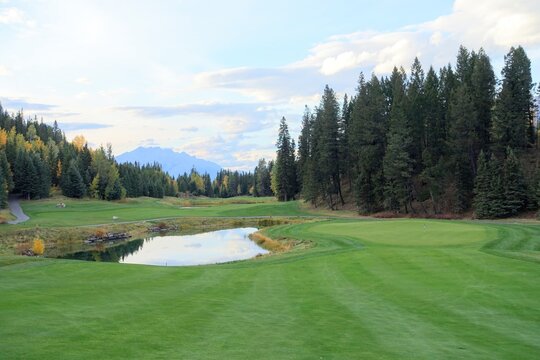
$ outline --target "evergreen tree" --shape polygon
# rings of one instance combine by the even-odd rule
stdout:
[[[504,168],[504,201],[505,215],[509,215],[511,216],[515,215],[526,208],[528,196],[527,191],[527,186],[521,166],[512,149],[508,147]]]
[[[306,105],[304,112],[302,120],[302,125],[301,132],[299,136],[298,145],[298,165],[297,170],[298,180],[300,187],[300,192],[305,196],[306,194],[304,193],[306,188],[305,184],[307,184],[309,180],[308,177],[308,167],[311,160],[312,152],[312,138],[311,140],[312,132],[313,118],[311,113],[308,107]]]
[[[51,183],[51,177],[49,168],[47,163],[40,158],[38,154],[35,154],[32,159],[37,172],[37,182],[35,188],[35,194],[32,196],[35,198],[45,198],[49,197],[50,193]]]
[[[447,139],[448,137],[451,122],[450,117],[450,112],[449,110],[451,102],[452,95],[457,87],[457,81],[454,73],[450,64],[446,65],[448,66],[442,68],[439,73],[439,82],[441,106],[442,120],[442,127],[444,134],[443,138]]]
[[[287,124],[285,118],[283,117],[280,123],[277,145],[278,150],[277,155],[273,189],[279,201],[288,201],[293,199],[296,194],[296,165],[295,163],[294,144],[291,140]]]
[[[487,197],[487,202],[489,205],[489,212],[488,217],[493,218],[503,217],[506,213],[505,198],[505,189],[503,175],[503,167],[501,163],[494,154],[492,154],[489,166],[490,172],[489,176],[490,180],[490,190]]]
[[[352,110],[352,100],[350,101],[347,94],[345,93],[341,113],[341,117],[339,123],[339,137],[338,141],[339,145],[339,155],[340,163],[341,179],[348,179],[351,186],[351,163],[349,147],[349,142],[350,126]]]
[[[424,72],[418,59],[419,58],[415,58],[411,70],[411,74],[407,88],[406,101],[407,120],[411,131],[411,136],[412,142],[410,155],[413,162],[415,173],[419,173],[422,169],[422,153],[425,147],[425,107]]]
[[[385,179],[385,187],[384,191],[386,208],[393,211],[398,211],[404,208],[407,213],[411,198],[411,182],[413,169],[412,165],[413,161],[410,155],[410,151],[412,143],[411,130],[405,114],[405,104],[404,73],[394,68],[391,79],[393,85],[393,101],[390,116],[390,126],[387,147],[383,162],[384,175]]]
[[[344,201],[341,189],[340,148],[340,140],[341,136],[339,123],[340,115],[339,105],[334,92],[328,85],[326,85],[317,114],[316,121],[319,122],[320,130],[315,136],[319,135],[317,142],[318,147],[313,150],[318,153],[319,162],[317,167],[320,174],[322,193],[323,199],[327,201],[329,207],[334,210],[338,198],[343,206]]]
[[[473,181],[476,165],[474,150],[475,139],[474,134],[474,124],[476,116],[473,100],[467,86],[461,84],[454,93],[452,99],[449,110],[449,118],[451,122],[450,137],[450,146],[453,151],[452,162],[453,160],[455,192],[455,211],[460,212],[465,211],[470,205],[470,201],[473,189]]]
[[[482,150],[487,151],[490,144],[490,134],[492,123],[492,110],[494,103],[496,79],[489,58],[482,48],[476,55],[471,76],[471,92],[476,115],[475,124],[475,141],[474,150],[476,154]]]
[[[425,79],[424,90],[424,116],[425,134],[424,143],[425,147],[422,154],[422,160],[424,169],[420,177],[431,199],[434,213],[440,212],[440,201],[445,189],[446,169],[443,157],[447,154],[446,145],[446,133],[442,98],[439,80],[434,70],[431,66]]]
[[[350,163],[353,169],[352,173],[357,206],[361,213],[373,212],[381,207],[383,201],[384,179],[382,162],[385,150],[387,121],[384,111],[385,98],[381,84],[377,77],[372,76],[371,80],[366,84],[361,76],[359,83],[357,96],[352,104],[352,109],[349,128],[349,143]]]
[[[486,156],[482,150],[478,158],[478,166],[477,175],[475,179],[475,185],[474,192],[475,196],[474,201],[474,209],[475,213],[478,218],[486,218],[490,217],[491,213],[491,206],[488,200],[490,195],[491,190],[491,178],[490,180],[491,171],[489,162]]]
[[[78,168],[76,161],[72,159],[69,164],[69,166],[63,179],[62,186],[63,194],[68,197],[78,198],[82,198],[86,192],[86,188],[83,180]]]
[[[317,151],[318,138],[321,133],[321,126],[320,121],[316,121],[316,118],[306,106],[303,118],[301,133],[299,137],[298,162],[298,176],[301,181],[300,186],[301,193],[305,201],[310,201],[313,205],[317,205],[317,201],[319,197],[319,173],[317,170],[317,166],[319,155]],[[314,111],[319,114],[318,110]]]
[[[458,51],[455,74],[456,80],[459,84],[468,88],[471,86],[474,67],[475,58],[475,54],[469,52],[467,48],[461,45]]]
[[[4,209],[8,207],[8,186],[6,177],[1,167],[0,168],[0,209]]]
[[[8,192],[9,192],[14,189],[13,175],[10,164],[8,162],[6,154],[4,149],[0,149],[0,169],[4,175],[5,180]]]
[[[204,194],[209,197],[213,197],[214,196],[213,191],[211,180],[209,174],[205,174],[203,175],[204,187]]]
[[[443,104],[440,93],[440,86],[438,77],[433,68],[431,66],[427,74],[424,86],[424,118],[423,122],[425,127],[425,134],[424,141],[425,147],[435,161],[445,154],[445,129],[443,117],[444,115]]]
[[[119,178],[117,178],[108,185],[106,189],[106,199],[109,200],[119,200],[125,197],[126,192],[121,183]],[[161,187],[160,189],[161,193],[156,193],[154,197],[161,198],[163,198],[163,188]]]
[[[497,98],[495,112],[493,120],[493,129],[492,133],[495,150],[501,154],[508,145],[511,149],[524,148],[530,143],[534,143],[536,138],[534,131],[533,100],[531,91],[533,87],[530,65],[530,61],[522,47],[512,47],[509,52],[505,57],[505,64],[502,71],[502,86]]]
[[[259,160],[257,167],[256,166],[254,177],[255,181],[254,188],[255,188],[254,193],[255,196],[272,196],[271,187],[271,180],[270,171],[264,158]]]

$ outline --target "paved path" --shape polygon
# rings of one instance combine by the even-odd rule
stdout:
[[[21,223],[26,221],[30,219],[23,211],[20,205],[19,197],[17,196],[10,196],[8,203],[9,203],[9,208],[11,212],[15,217],[16,215],[16,219],[12,221],[9,221],[8,224],[12,224],[12,225]]]

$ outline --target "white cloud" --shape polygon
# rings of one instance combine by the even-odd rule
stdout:
[[[28,19],[24,12],[17,8],[12,7],[0,9],[0,24],[9,25],[15,25],[24,26],[28,28],[35,28],[36,26],[35,21]]]
[[[85,85],[90,84],[90,80],[88,78],[84,77],[80,77],[75,80],[76,83]]]
[[[195,78],[199,85],[210,88],[219,87],[261,100],[295,105],[301,100],[311,101],[309,97],[328,83],[338,91],[351,91],[355,85],[355,80],[360,72],[382,74],[389,74],[395,65],[408,69],[414,58],[418,57],[425,66],[441,67],[454,59],[460,44],[472,49],[484,48],[491,57],[502,58],[511,46],[523,45],[530,55],[538,54],[540,49],[540,1],[517,0],[512,2],[501,0],[478,0],[474,1],[456,0],[451,13],[427,22],[407,26],[395,31],[381,32],[365,31],[333,36],[313,47],[304,59],[276,68],[234,68],[202,73]]]
[[[448,33],[452,33],[452,38],[471,47],[483,47],[490,50],[506,50],[511,46],[519,45],[528,46],[538,46],[540,41],[540,2],[527,0],[508,1],[504,0],[484,0],[476,1],[456,0],[451,14],[440,17],[432,21],[421,24],[416,28],[420,30]]]
[[[0,10],[0,23],[3,24],[21,24],[25,22],[25,18],[24,13],[20,10],[16,8],[8,8]]]
[[[0,65],[0,76],[7,76],[11,74],[11,73],[7,67],[2,65]]]

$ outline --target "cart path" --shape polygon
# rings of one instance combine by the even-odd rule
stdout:
[[[18,196],[10,196],[8,203],[9,204],[9,208],[11,212],[15,217],[16,215],[16,219],[8,222],[8,224],[12,224],[13,225],[21,223],[26,221],[30,219],[23,211],[20,205],[20,201]]]

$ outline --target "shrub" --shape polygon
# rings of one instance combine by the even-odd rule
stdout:
[[[39,239],[40,238],[35,238],[33,242],[32,251],[33,251],[35,255],[43,255],[45,249],[43,240]]]

